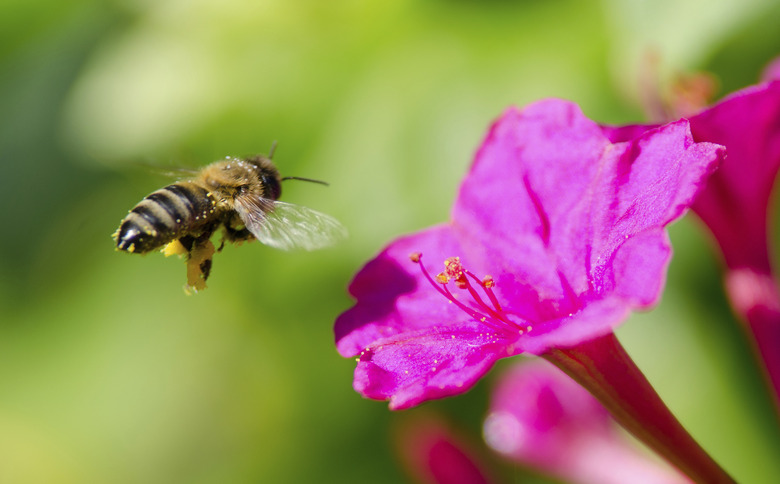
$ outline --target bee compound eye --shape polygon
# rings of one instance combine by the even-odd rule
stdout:
[[[280,197],[281,193],[281,186],[277,178],[267,175],[263,175],[262,180],[263,186],[267,192],[266,195],[268,199],[276,200]]]

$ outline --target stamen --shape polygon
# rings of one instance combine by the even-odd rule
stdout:
[[[497,311],[503,311],[492,289],[496,285],[491,275],[487,275],[483,278],[483,282],[482,284],[484,289]]]
[[[422,253],[416,253],[412,255],[414,255],[417,260],[412,259],[414,262],[419,264],[423,274],[432,286],[447,299],[455,300],[449,292],[442,289],[443,284],[436,284],[427,271],[424,266],[422,262]]]
[[[465,312],[475,320],[495,330],[506,331],[508,327],[515,331],[519,329],[522,335],[524,331],[515,322],[511,321],[503,311],[492,288],[496,286],[492,276],[488,275],[480,279],[462,266],[459,257],[449,257],[444,262],[445,270],[432,278],[422,263],[422,253],[415,252],[410,255],[410,260],[420,265],[421,270],[426,279],[449,301]],[[450,281],[454,281],[456,287],[468,291],[478,309],[473,309],[457,299],[450,291],[447,285]],[[491,304],[486,302],[469,279],[473,279],[483,290]]]
[[[421,270],[424,276],[435,289],[447,299],[473,318],[486,324],[485,318],[477,312],[466,306],[461,302],[457,300],[447,288],[446,285],[447,281],[436,284],[427,271],[422,261],[422,253],[413,253],[414,258],[410,257],[413,261],[420,265]],[[493,326],[488,324],[490,326],[494,329],[500,329]]]
[[[474,319],[492,328],[492,329],[501,330],[501,328],[494,324],[491,320],[487,318],[483,315],[478,312],[473,310],[456,299],[447,288],[446,286],[442,286],[447,295],[449,300],[451,301],[468,314]]]
[[[476,292],[472,289],[469,290],[475,298],[489,311],[497,318],[504,320],[505,318],[501,316],[502,309],[496,297],[491,289],[495,285],[493,282],[492,276],[486,275],[481,281],[476,275],[465,269],[466,274],[477,282],[481,286],[493,305],[492,309],[485,303],[482,300]],[[482,282],[487,279],[490,281],[489,287]],[[508,320],[507,322],[511,324]]]

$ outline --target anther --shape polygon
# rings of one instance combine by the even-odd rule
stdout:
[[[448,257],[444,262],[445,267],[445,271],[447,275],[454,279],[460,278],[463,274],[463,269],[459,257]]]

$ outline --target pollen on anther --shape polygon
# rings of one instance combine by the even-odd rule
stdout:
[[[460,258],[456,256],[447,258],[444,262],[445,268],[445,273],[450,277],[454,279],[459,279],[463,274],[463,268],[460,262]]]
[[[482,279],[482,283],[485,288],[491,288],[495,286],[495,283],[492,276],[488,275],[487,275]]]
[[[436,275],[436,281],[441,284],[447,284],[449,280],[449,279],[448,275],[443,272]]]
[[[410,254],[409,257],[412,262],[417,263],[419,262],[422,254],[419,252],[414,252]]]
[[[450,257],[446,259],[445,259],[444,263],[445,267],[449,267],[450,264],[458,264],[460,261],[459,255],[454,257]]]
[[[532,326],[527,326],[526,329],[526,331],[530,332],[532,330]]]

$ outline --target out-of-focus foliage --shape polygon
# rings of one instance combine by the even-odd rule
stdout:
[[[755,81],[762,65],[780,52],[779,9],[770,1],[684,2],[555,1],[481,2],[433,0],[373,2],[265,1],[9,1],[0,6],[0,148],[3,166],[0,253],[0,483],[341,482],[397,482],[403,480],[388,437],[397,418],[380,403],[363,401],[351,390],[352,361],[339,358],[333,346],[332,321],[350,303],[344,287],[354,271],[392,237],[445,219],[456,187],[490,121],[507,106],[550,96],[573,99],[594,119],[612,123],[644,120],[635,98],[644,52],[654,52],[668,71],[711,70],[727,90]],[[619,332],[628,349],[693,435],[741,482],[769,482],[780,473],[780,434],[751,357],[723,298],[715,253],[692,217],[672,228],[676,252],[663,302],[654,312],[632,318]],[[110,235],[126,212],[146,194],[170,181],[145,167],[199,166],[221,157],[266,152],[277,139],[275,160],[283,174],[326,179],[332,186],[286,183],[283,199],[334,215],[350,229],[351,239],[337,247],[313,253],[282,253],[254,243],[228,248],[216,256],[208,290],[192,297],[184,296],[185,264],[158,254],[143,256],[115,253]],[[467,395],[432,404],[478,436],[490,382],[484,382]],[[503,470],[508,478],[541,483],[520,470]]]

